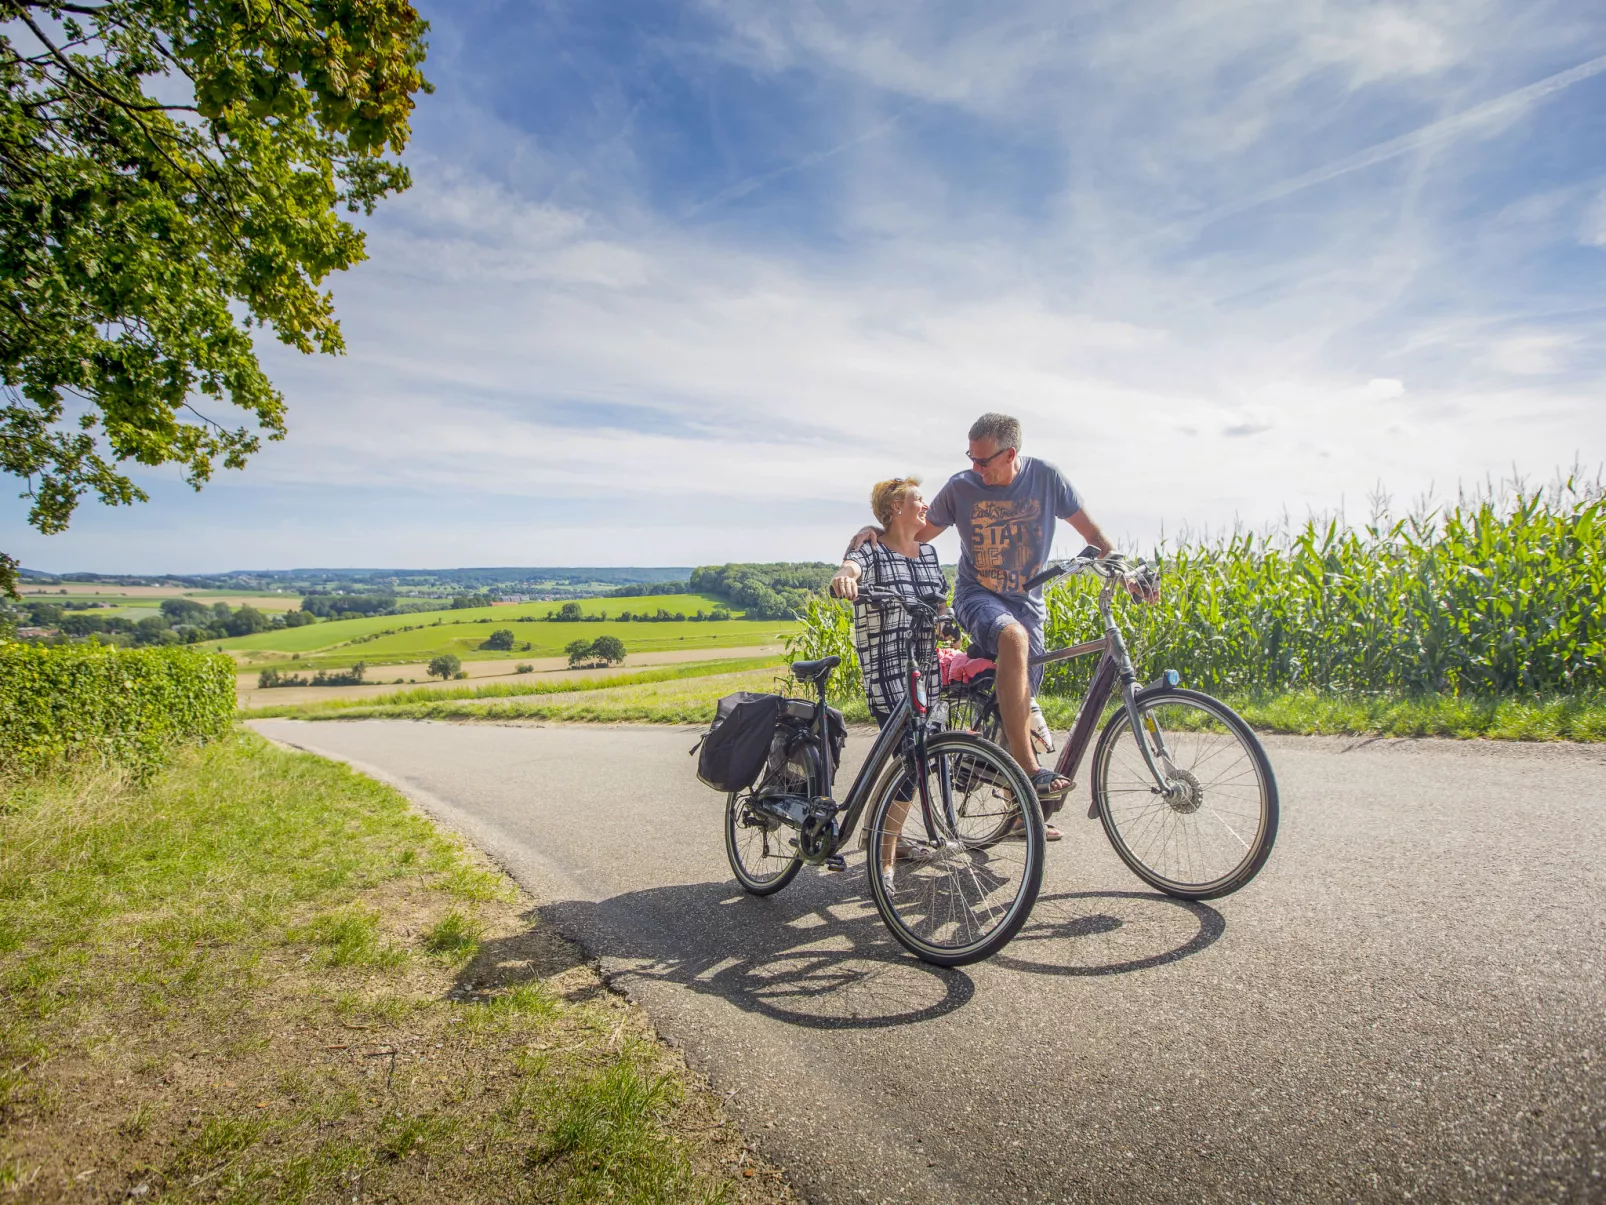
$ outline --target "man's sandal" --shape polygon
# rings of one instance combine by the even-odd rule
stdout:
[[[1058,774],[1053,768],[1041,767],[1030,776],[1033,788],[1040,802],[1046,806],[1052,803],[1056,805],[1062,803],[1064,798],[1075,785],[1072,781]],[[1055,782],[1062,782],[1066,784],[1055,791],[1054,787]]]
[[[1030,776],[1032,785],[1041,805],[1045,819],[1045,839],[1049,841],[1059,840],[1062,834],[1055,826],[1046,822],[1063,805],[1065,797],[1074,787],[1074,783],[1060,775],[1051,767],[1041,767]],[[1064,786],[1055,791],[1054,786],[1055,782],[1064,782]],[[1012,832],[1020,825],[1017,819],[1017,825],[1012,826]]]

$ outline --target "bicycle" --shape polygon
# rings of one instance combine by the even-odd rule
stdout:
[[[929,964],[958,967],[986,958],[1008,943],[1028,917],[1041,886],[1045,844],[1043,815],[1029,780],[1004,750],[978,734],[934,731],[929,722],[927,684],[917,666],[912,635],[905,642],[905,695],[880,732],[843,803],[834,799],[826,696],[828,680],[840,656],[792,663],[792,676],[817,688],[818,701],[786,700],[764,769],[753,788],[728,794],[725,825],[726,850],[738,882],[750,893],[770,896],[790,883],[805,863],[845,870],[841,850],[870,808],[867,854],[871,895],[886,926],[904,947]],[[1024,817],[1024,841],[980,846],[965,819],[968,803],[984,797],[997,799]],[[935,596],[914,603],[890,592],[860,589],[859,598],[876,606],[897,606],[934,615],[943,598]],[[896,855],[890,875],[879,873],[889,854]]]
[[[1052,664],[1100,652],[1101,657],[1054,769],[1073,784],[1089,743],[1119,682],[1121,706],[1105,724],[1093,753],[1090,816],[1097,814],[1117,855],[1142,880],[1168,896],[1202,901],[1235,892],[1253,879],[1269,857],[1279,825],[1280,804],[1276,780],[1266,753],[1251,728],[1227,705],[1203,693],[1178,687],[1179,674],[1169,669],[1141,688],[1111,607],[1116,585],[1146,581],[1148,567],[1113,555],[1100,559],[1091,547],[1075,558],[1050,564],[1024,584],[1027,591],[1064,577],[1091,571],[1105,580],[1097,602],[1105,631],[1103,637],[1031,656],[1030,666]],[[986,669],[966,683],[942,687],[937,718],[949,728],[972,731],[1002,744],[994,671]],[[1014,821],[1009,814],[980,817],[996,824],[977,841],[999,841]]]

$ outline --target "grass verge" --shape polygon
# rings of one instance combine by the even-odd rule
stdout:
[[[1606,742],[1606,698],[1583,696],[1478,699],[1447,696],[1405,697],[1348,696],[1310,692],[1287,692],[1274,695],[1233,699],[1232,704],[1254,727],[1292,734],[1358,734],[1397,737],[1435,737],[1529,741]]]
[[[537,924],[506,878],[476,861],[388,788],[319,758],[282,751],[245,732],[187,753],[144,787],[85,773],[0,786],[0,1197],[49,1202],[133,1200],[292,1202],[350,1200],[645,1202],[790,1199],[776,1173],[756,1161],[676,1055],[658,1043],[639,1012],[608,992],[576,950]]]
[[[1523,698],[1468,699],[1451,696],[1355,696],[1308,691],[1228,696],[1225,700],[1257,730],[1299,735],[1346,735],[1535,741],[1606,742],[1606,698],[1582,695]],[[1041,702],[1050,723],[1058,730],[1071,726],[1081,700],[1046,696]]]

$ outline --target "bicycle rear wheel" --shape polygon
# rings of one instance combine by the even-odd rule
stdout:
[[[1094,752],[1092,790],[1099,816],[1115,851],[1135,874],[1153,887],[1175,897],[1202,901],[1228,894],[1247,884],[1266,862],[1275,840],[1279,819],[1279,796],[1268,758],[1251,728],[1226,705],[1200,692],[1172,688],[1143,696],[1137,705],[1142,725],[1161,734],[1171,757],[1167,774],[1177,788],[1168,794],[1155,781],[1135,740],[1124,706],[1108,722]]]
[[[742,792],[728,795],[725,823],[725,840],[729,863],[739,883],[749,893],[764,896],[778,892],[795,878],[801,866],[801,860],[789,829],[753,811],[748,804],[749,794]]]
[[[924,772],[931,802],[931,816],[924,811],[911,765],[901,760],[888,766],[872,796],[867,872],[874,901],[893,936],[921,960],[940,966],[961,966],[989,957],[1008,943],[1028,917],[1041,887],[1044,858],[1044,822],[1034,791],[1017,764],[999,746],[968,733],[945,733],[929,738]],[[1021,836],[982,846],[977,841],[994,827],[1000,811],[1023,817]],[[967,814],[966,803],[986,798],[992,804],[974,809],[985,821]],[[889,886],[882,874],[884,858],[896,852]]]

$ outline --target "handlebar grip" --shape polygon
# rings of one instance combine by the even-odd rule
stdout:
[[[1065,567],[1056,565],[1048,567],[1029,578],[1022,585],[1021,590],[1027,593],[1050,581],[1066,573]]]

